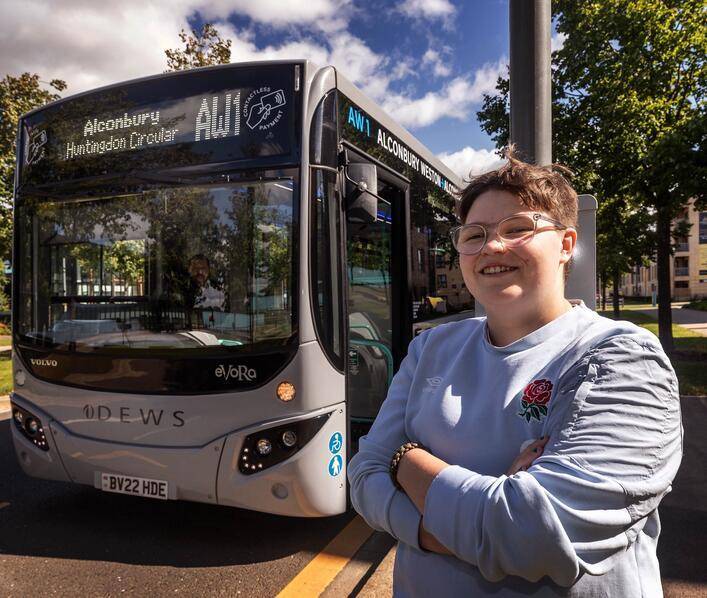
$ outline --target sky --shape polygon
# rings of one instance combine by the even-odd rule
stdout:
[[[90,0],[1,0],[0,5],[0,78],[28,71],[39,74],[43,82],[58,78],[69,84],[64,96],[111,83],[163,72],[166,68],[165,49],[183,47],[177,35],[183,29],[200,28],[204,22],[212,22],[224,38],[232,40],[231,62],[265,59],[307,58],[322,66],[331,64],[356,84],[462,177],[487,171],[500,164],[491,139],[481,130],[476,116],[485,93],[494,93],[497,77],[506,73],[509,53],[508,0],[122,0],[114,2]]]

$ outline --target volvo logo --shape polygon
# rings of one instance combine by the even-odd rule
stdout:
[[[226,382],[230,379],[235,379],[242,382],[244,381],[249,382],[256,380],[257,374],[255,370],[245,365],[232,365],[227,367],[223,365],[219,365],[215,371],[216,378],[224,378]]]
[[[59,363],[55,360],[47,359],[35,359],[31,358],[30,361],[32,365],[38,366],[57,367]]]

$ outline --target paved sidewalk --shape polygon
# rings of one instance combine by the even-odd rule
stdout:
[[[1,395],[0,398],[0,413],[10,410],[10,404],[9,395]]]
[[[676,324],[707,337],[707,312],[698,310],[678,308],[672,307],[672,324]],[[658,307],[655,308],[636,310],[658,321]]]

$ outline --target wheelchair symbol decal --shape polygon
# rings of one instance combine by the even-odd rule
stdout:
[[[335,432],[331,437],[329,441],[329,449],[332,454],[336,454],[339,453],[343,445],[343,438],[341,432]]]

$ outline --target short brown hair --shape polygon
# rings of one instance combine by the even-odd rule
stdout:
[[[560,165],[539,166],[521,161],[514,154],[514,147],[510,146],[503,152],[507,163],[495,170],[471,178],[467,186],[459,194],[458,216],[463,224],[466,220],[468,213],[476,199],[483,193],[492,189],[513,193],[528,209],[542,211],[569,227],[576,227],[577,222],[578,202],[577,194],[563,175],[572,176],[572,171]]]

